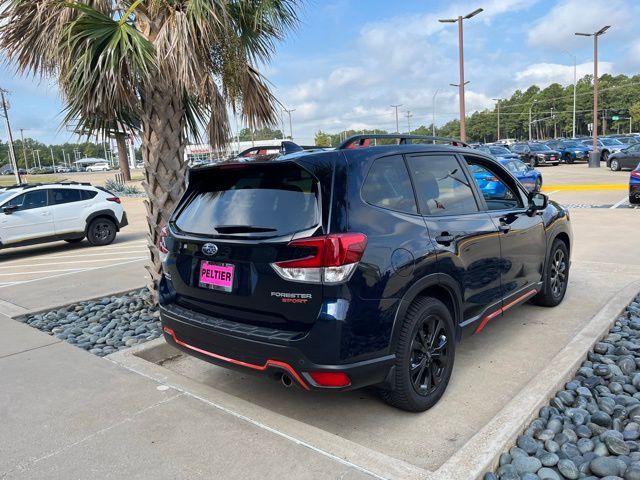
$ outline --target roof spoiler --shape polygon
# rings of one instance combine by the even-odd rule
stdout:
[[[400,144],[425,143],[446,143],[458,147],[468,147],[468,144],[460,140],[447,137],[421,135],[401,134],[362,134],[360,135],[355,135],[348,138],[341,144],[337,148],[337,150],[359,148],[365,148],[371,146],[371,140],[394,139]],[[420,140],[423,142],[414,142],[411,140]]]
[[[281,144],[280,150],[283,155],[291,154],[292,153],[299,152],[304,150],[304,148],[295,143],[291,141],[282,141]]]

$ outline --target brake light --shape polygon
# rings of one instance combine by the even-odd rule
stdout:
[[[640,171],[636,170],[635,170],[631,172],[631,176],[635,178],[639,178],[640,180]]]
[[[121,199],[118,197],[110,197],[106,199],[107,201],[114,202],[120,204],[121,204]]]
[[[489,176],[484,178],[484,180],[488,182],[498,182],[499,180],[494,176]]]
[[[301,249],[304,256],[290,260],[278,262],[271,264],[275,271],[284,279],[298,282],[336,284],[348,280],[363,255],[367,241],[366,235],[359,233],[342,233],[294,240],[288,244],[288,248]]]
[[[167,225],[161,229],[159,238],[158,242],[158,246],[159,254],[161,262],[165,261],[168,255],[169,251],[166,245],[166,239],[168,235],[168,230]]]
[[[325,387],[345,387],[351,384],[349,377],[345,373],[341,372],[317,372],[309,372],[309,375],[318,386]]]

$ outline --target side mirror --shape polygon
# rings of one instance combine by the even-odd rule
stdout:
[[[11,206],[5,206],[3,209],[4,214],[9,215],[13,213],[13,212],[17,210],[17,206],[13,205]]]
[[[545,209],[548,205],[548,198],[545,194],[538,192],[531,192],[529,195],[529,210],[533,212],[537,211],[541,211]]]

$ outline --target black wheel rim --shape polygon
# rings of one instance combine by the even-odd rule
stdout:
[[[410,378],[414,389],[420,396],[426,396],[434,392],[444,380],[450,357],[448,338],[444,321],[435,316],[430,316],[421,320],[417,326],[411,345],[410,364]]]
[[[559,298],[564,290],[566,283],[566,270],[567,266],[564,252],[560,249],[557,249],[554,254],[551,264],[551,277],[550,275],[552,293],[555,298]]]
[[[95,225],[94,232],[94,236],[96,240],[101,242],[106,241],[111,237],[112,233],[112,226],[105,222],[101,222]]]

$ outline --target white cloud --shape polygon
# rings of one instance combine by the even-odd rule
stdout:
[[[538,63],[527,66],[525,69],[515,73],[515,79],[517,83],[516,88],[527,88],[533,84],[543,88],[553,83],[558,83],[565,85],[573,83],[574,79],[574,72],[573,65],[567,65],[552,63]],[[576,65],[577,78],[579,79],[588,74],[593,74],[593,62]],[[598,64],[599,75],[613,72],[613,63],[600,61]]]
[[[545,15],[537,20],[528,31],[528,44],[535,46],[557,49],[560,44],[566,48],[581,45],[588,39],[575,37],[575,32],[592,33],[607,25],[612,25],[612,29],[606,35],[622,36],[635,31],[636,27],[634,19],[640,15],[640,2],[633,0],[561,0]]]

